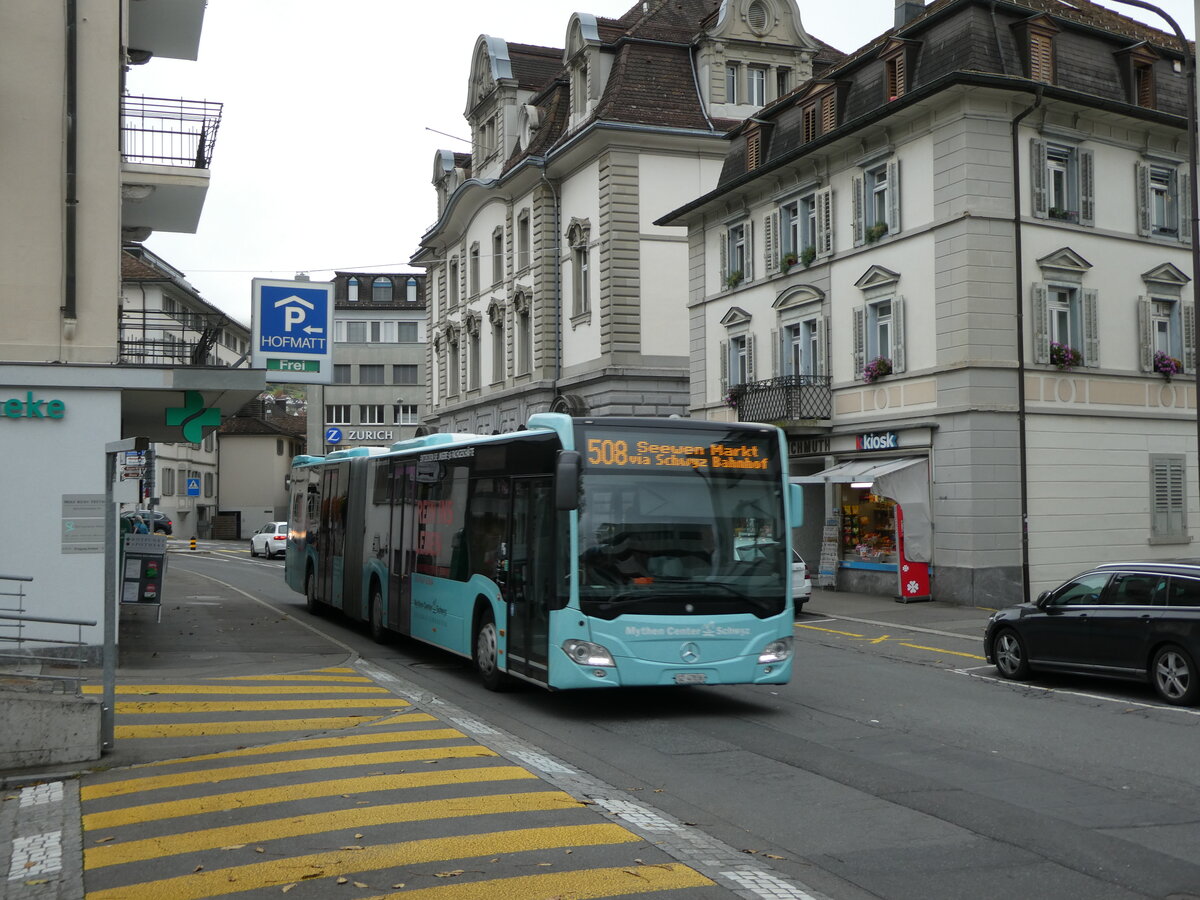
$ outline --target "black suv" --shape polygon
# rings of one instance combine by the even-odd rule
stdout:
[[[159,510],[137,510],[120,513],[123,519],[130,520],[135,517],[140,517],[146,522],[152,533],[171,535],[173,531],[173,524],[171,518]]]
[[[1194,705],[1200,697],[1200,560],[1184,560],[1111,563],[1098,566],[1039,596],[1036,603],[1026,603],[1000,610],[989,619],[985,635],[985,655],[1005,679],[1026,679],[1032,671],[1070,672],[1149,682],[1164,701],[1176,705]]]

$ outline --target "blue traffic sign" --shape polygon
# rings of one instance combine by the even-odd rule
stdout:
[[[332,383],[332,333],[333,283],[302,281],[282,281],[255,278],[253,282],[252,331],[252,367],[266,369],[270,374],[268,381],[298,383]]]
[[[186,479],[186,496],[199,496],[200,492],[200,478],[190,477]]]
[[[331,427],[326,429],[325,436],[325,442],[328,444],[339,444],[342,439],[342,433],[341,429]]]

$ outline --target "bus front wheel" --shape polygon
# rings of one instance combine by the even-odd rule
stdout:
[[[492,615],[488,611],[479,621],[474,643],[474,664],[485,687],[493,691],[501,691],[507,687],[508,680],[499,667],[498,632]]]
[[[371,594],[369,616],[369,623],[370,635],[373,641],[379,644],[387,643],[390,633],[384,622],[384,611],[383,600],[379,586],[374,585]]]

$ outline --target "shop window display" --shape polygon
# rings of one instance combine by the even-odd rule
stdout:
[[[869,489],[856,489],[844,486],[841,506],[842,528],[841,540],[843,560],[876,563],[893,564],[897,563],[895,527],[895,502],[887,498],[871,493]]]

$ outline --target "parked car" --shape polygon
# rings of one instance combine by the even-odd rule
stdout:
[[[286,552],[286,543],[288,535],[288,522],[268,522],[252,534],[250,541],[250,556],[255,557],[263,555],[270,559],[275,556],[283,556]]]
[[[811,578],[807,565],[799,553],[793,548],[791,570],[792,588],[795,607],[798,611],[811,597]],[[779,545],[777,541],[757,541],[737,544],[734,549],[735,558],[742,561],[753,561],[767,558],[778,549]]]
[[[171,518],[166,514],[158,510],[139,509],[141,510],[129,510],[121,513],[121,519],[131,520],[135,517],[141,517],[146,523],[152,533],[171,535],[173,531],[173,523]]]
[[[1148,682],[1163,700],[1174,705],[1194,705],[1200,698],[1200,673],[1196,662],[1200,657],[1200,559],[1115,563],[1098,566],[1039,596],[1035,603],[1024,603],[998,611],[988,621],[984,639],[986,656],[1004,678],[1021,680],[1038,671],[1079,673]]]

